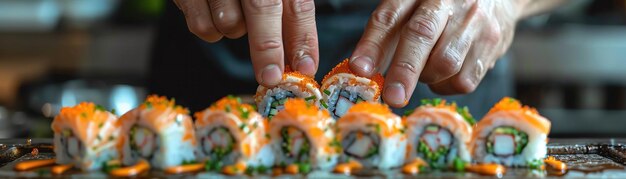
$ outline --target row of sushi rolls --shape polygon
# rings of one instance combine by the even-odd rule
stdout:
[[[436,170],[472,171],[485,174],[505,172],[506,167],[525,167],[533,169],[545,169],[554,159],[547,158],[546,147],[551,123],[534,109],[520,104],[516,99],[506,97],[499,102],[477,123],[467,108],[441,99],[422,99],[422,105],[400,116],[395,114],[380,99],[384,78],[379,74],[371,78],[357,77],[349,69],[345,60],[325,76],[320,87],[313,78],[294,72],[286,72],[281,83],[273,88],[259,86],[255,98],[256,105],[245,104],[237,96],[227,96],[191,116],[188,110],[163,96],[151,95],[138,107],[119,117],[96,104],[84,102],[72,107],[66,107],[55,117],[51,126],[54,133],[54,149],[55,155],[53,172],[61,173],[71,168],[77,168],[87,171],[101,170],[115,176],[130,176],[154,169],[174,174],[187,172],[210,171],[229,175],[252,174],[304,174],[314,171],[325,171],[348,174],[365,169],[391,170],[398,169],[407,174],[417,174],[421,171]]]

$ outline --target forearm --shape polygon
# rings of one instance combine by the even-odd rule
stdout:
[[[520,17],[519,19],[523,19],[528,17],[534,15],[546,12],[551,10],[567,2],[566,0],[521,0],[520,3],[521,10]]]

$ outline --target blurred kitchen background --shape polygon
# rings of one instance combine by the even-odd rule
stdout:
[[[81,101],[93,101],[121,114],[137,106],[150,91],[147,87],[151,53],[158,20],[169,0],[0,0],[0,138],[31,137],[51,137],[50,123],[52,118],[64,106],[72,106]],[[626,0],[571,0],[568,4],[549,14],[534,17],[519,24],[515,39],[510,50],[511,64],[514,70],[515,96],[525,103],[538,108],[540,112],[552,121],[552,137],[626,137]]]

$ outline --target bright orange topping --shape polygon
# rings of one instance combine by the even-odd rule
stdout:
[[[491,176],[503,175],[506,171],[506,167],[503,166],[498,164],[473,164],[475,165],[470,165],[466,166],[466,170],[476,173],[484,175],[493,175]]]
[[[138,163],[132,166],[114,169],[109,173],[112,175],[118,177],[125,177],[137,175],[141,173],[150,169],[150,165],[147,161],[143,160],[139,160]]]
[[[84,119],[92,119],[94,114],[96,110],[96,106],[94,103],[88,102],[81,102],[81,103],[75,106],[71,107],[63,107],[60,112],[61,115],[72,116],[80,116]]]
[[[527,107],[529,106],[524,106],[517,100],[513,98],[507,97],[505,97],[496,104],[491,109],[488,114],[500,111],[520,110],[526,112],[530,112],[530,113],[538,115],[538,113],[535,108]]]
[[[46,166],[50,165],[55,164],[55,159],[47,159],[43,160],[35,160],[25,161],[21,162],[16,165],[15,165],[14,169],[18,171],[24,171],[32,169]]]
[[[550,156],[544,160],[544,164],[545,163],[553,169],[558,170],[567,170],[567,165],[564,163],[558,160],[554,157],[552,156]]]
[[[209,108],[211,110],[217,110],[232,113],[240,118],[245,117],[249,118],[253,116],[254,115],[250,115],[255,111],[253,107],[252,106],[248,104],[242,103],[240,97],[228,96],[222,98],[216,102],[212,104]],[[202,113],[200,112],[195,113],[196,120],[202,118],[203,113],[202,115]],[[245,113],[246,115],[243,114]]]
[[[58,165],[54,166],[51,168],[51,172],[56,175],[58,175],[62,174],[73,167],[73,164],[67,164],[63,165]]]
[[[196,163],[198,164],[192,164],[177,166],[169,167],[164,170],[166,173],[171,174],[187,173],[192,172],[196,172],[204,169],[205,165],[201,163]]]
[[[356,76],[359,76],[350,70],[349,65],[349,59],[346,59],[340,63],[332,69],[329,73],[325,75],[322,81],[326,81],[329,78],[337,74],[344,73],[352,74]],[[377,93],[375,96],[379,96],[383,86],[384,86],[384,77],[379,73],[377,73],[370,78],[369,79],[373,82],[377,84],[378,88]]]
[[[167,99],[165,96],[151,95],[145,100],[145,102],[139,106],[142,109],[152,108],[160,110],[164,110],[168,108],[173,108],[177,113],[184,114],[189,114],[189,110],[188,109],[181,106],[175,104],[175,100],[173,99]]]
[[[284,112],[286,112],[292,116],[316,116],[320,115],[320,113],[325,117],[329,117],[329,113],[325,110],[319,110],[316,106],[309,104],[303,99],[295,98],[291,98],[286,101],[284,107],[285,107]]]
[[[348,112],[364,112],[381,115],[387,115],[392,113],[388,106],[384,104],[378,103],[362,102],[357,104],[356,104],[349,109]]]

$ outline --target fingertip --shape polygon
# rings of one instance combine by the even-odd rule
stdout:
[[[396,82],[394,82],[386,85],[383,94],[383,98],[386,104],[387,104],[393,107],[400,108],[406,106],[408,102],[408,100],[405,87],[402,83]]]
[[[373,59],[367,56],[357,56],[352,58],[351,59],[349,63],[350,65],[350,69],[358,75],[362,76],[369,77],[374,73],[374,68],[375,70]]]
[[[278,65],[274,64],[270,64],[263,68],[261,72],[260,73],[260,78],[259,83],[264,86],[271,87],[278,85],[282,79],[282,72]]]

